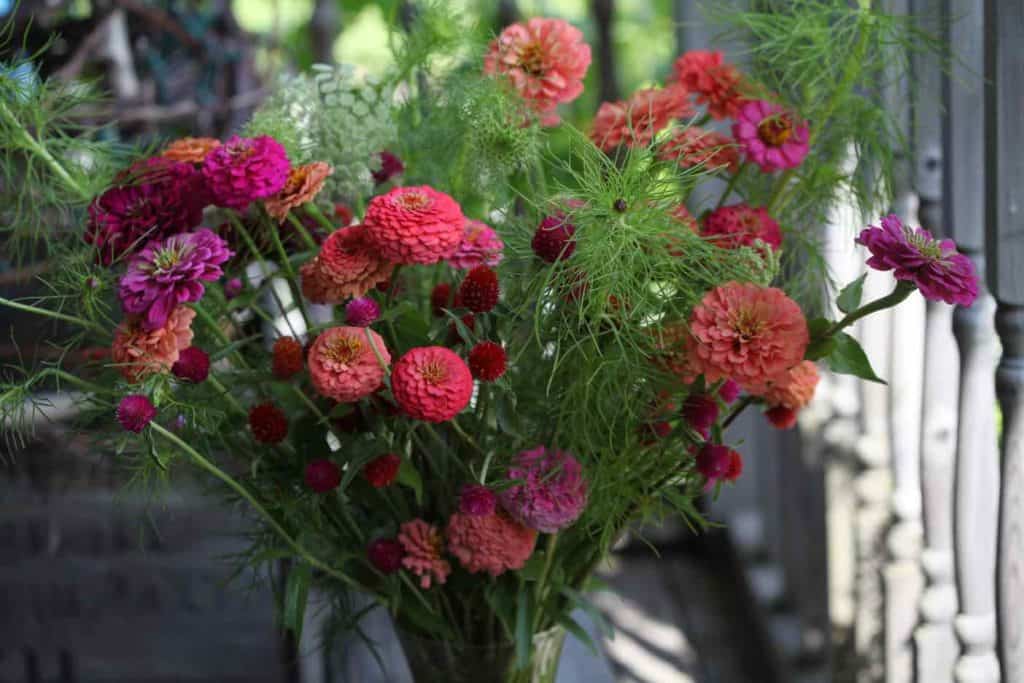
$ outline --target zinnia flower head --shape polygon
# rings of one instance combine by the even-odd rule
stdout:
[[[496,266],[502,259],[504,244],[494,229],[480,221],[469,219],[466,223],[462,239],[453,255],[447,259],[450,266],[457,269],[468,270],[482,265],[489,266]]]
[[[135,433],[141,433],[157,414],[157,410],[148,397],[140,394],[133,394],[124,397],[119,403],[116,412],[117,419],[125,430]]]
[[[428,186],[424,185],[395,188],[370,200],[364,220],[369,241],[376,247],[383,258],[396,263],[409,264],[432,264],[452,256],[462,239],[465,225],[465,220],[460,207],[453,198]]]
[[[378,284],[389,280],[395,267],[393,263],[382,259],[368,239],[367,227],[360,225],[339,229],[330,234],[324,242],[317,257],[300,268],[303,295],[313,303],[324,304],[338,304],[351,297],[361,297]]]
[[[380,169],[372,172],[375,184],[380,185],[385,183],[392,178],[404,172],[405,168],[403,163],[398,156],[388,151],[382,151],[377,154],[380,160]]]
[[[626,101],[608,102],[602,103],[594,119],[591,140],[603,150],[609,151],[623,144],[630,147],[643,147],[649,145],[659,131],[665,128],[674,120],[692,116],[693,111],[689,103],[687,90],[679,84],[672,84],[662,88],[640,89]]]
[[[781,290],[752,283],[729,282],[710,291],[692,311],[689,323],[690,336],[686,339],[688,364],[698,374],[703,373],[709,382],[732,378],[743,388],[753,393],[760,393],[770,383],[784,378],[789,369],[802,360],[809,340],[808,326],[800,307]]]
[[[401,524],[398,540],[405,554],[402,560],[402,565],[420,578],[420,587],[427,590],[435,582],[443,585],[451,571],[451,566],[443,557],[443,539],[437,527],[417,518]]]
[[[490,45],[484,60],[484,73],[490,75],[498,74],[506,77],[531,109],[540,115],[542,125],[555,125],[560,121],[556,109],[559,103],[569,103],[583,92],[583,80],[591,61],[590,47],[584,42],[581,31],[561,19],[533,18],[524,23],[515,23],[506,27]]]
[[[723,54],[718,51],[693,50],[685,53],[677,59],[674,65],[674,76],[689,91],[697,94],[697,104],[706,105],[709,114],[716,119],[735,117],[737,112],[744,101],[739,91],[742,80],[740,73],[733,65],[723,61]]]
[[[475,313],[485,313],[490,311],[494,308],[498,301],[500,290],[497,274],[490,268],[486,266],[477,266],[468,273],[459,287],[459,295],[464,307]]]
[[[483,516],[454,513],[449,520],[446,532],[448,550],[469,573],[486,572],[494,578],[509,570],[521,569],[532,554],[538,533],[514,520],[502,510]]]
[[[377,320],[380,316],[381,311],[379,306],[375,300],[369,297],[359,297],[351,300],[345,307],[346,319],[346,323],[351,326],[358,327],[367,327]]]
[[[394,482],[397,476],[401,463],[401,458],[392,452],[378,457],[370,461],[363,466],[362,472],[368,483],[375,488],[382,488],[388,486]]]
[[[272,375],[279,380],[285,380],[289,379],[302,370],[304,358],[303,346],[295,337],[285,336],[276,339],[272,348]]]
[[[383,339],[370,328],[348,327],[333,327],[322,332],[310,348],[307,361],[312,384],[319,394],[340,402],[351,403],[372,393],[382,384],[387,366],[391,359]]]
[[[503,508],[522,524],[546,533],[554,533],[570,525],[582,514],[587,502],[587,486],[582,474],[582,466],[570,452],[538,446],[534,449],[520,452],[515,458],[507,474],[508,479],[514,483],[499,494],[499,499]]]
[[[170,312],[178,305],[200,300],[205,292],[204,282],[217,281],[223,274],[221,267],[233,254],[227,247],[227,243],[212,231],[205,228],[195,232],[173,235],[163,240],[151,240],[131,261],[125,274],[121,279],[118,293],[124,312],[142,316],[142,326],[151,330],[164,326]]]
[[[468,358],[468,365],[474,378],[483,381],[494,381],[503,376],[506,370],[507,354],[500,344],[489,341],[483,341],[475,345],[470,351]]]
[[[180,351],[178,360],[172,366],[171,370],[174,377],[194,383],[201,383],[208,377],[210,368],[209,354],[197,347],[191,346]]]
[[[559,211],[544,218],[538,227],[531,241],[531,246],[535,254],[544,261],[550,263],[569,258],[575,250],[576,244],[573,238],[576,230],[575,226],[563,212]]]
[[[717,401],[712,397],[706,394],[692,394],[684,401],[682,409],[682,416],[689,426],[705,438],[709,435],[711,428],[719,417],[719,407]]]
[[[117,184],[94,199],[88,208],[89,218],[84,240],[96,248],[98,261],[106,265],[141,247],[149,240],[162,238],[192,229],[200,223],[207,198],[199,171],[190,164],[157,157],[137,163],[118,177]]]
[[[782,236],[778,223],[772,218],[764,207],[752,207],[743,202],[735,205],[719,207],[706,216],[701,234],[717,245],[724,248],[737,248],[743,246],[754,246],[758,239],[775,251],[781,246]]]
[[[371,542],[367,549],[367,557],[372,566],[385,575],[392,574],[400,570],[402,566],[402,560],[405,553],[401,544],[398,540],[389,538],[380,538]]]
[[[250,409],[248,416],[249,423],[254,439],[261,443],[276,444],[284,440],[288,432],[288,419],[284,412],[270,402],[266,402],[257,405]]]
[[[799,410],[807,405],[811,401],[820,378],[817,366],[812,361],[804,360],[791,368],[781,380],[771,383],[762,396],[770,406],[783,406],[793,411]]]
[[[221,145],[220,139],[206,137],[184,137],[169,143],[160,154],[161,157],[177,162],[193,164],[202,164],[210,152]]]
[[[396,362],[391,375],[392,391],[395,399],[404,412],[412,418],[433,422],[443,422],[451,419],[469,404],[473,389],[473,380],[470,370],[462,359],[449,349],[437,346],[412,348]]]
[[[809,130],[807,124],[797,119],[794,114],[775,104],[761,100],[753,100],[745,103],[740,109],[733,127],[733,136],[742,148],[748,160],[758,165],[762,171],[768,173],[778,170],[798,167],[809,152]]]
[[[285,188],[291,167],[284,147],[270,136],[263,135],[253,138],[232,137],[225,143],[215,148],[206,156],[202,170],[216,205],[241,211],[246,209],[252,201],[269,198]]]
[[[881,226],[870,226],[862,231],[855,241],[868,248],[872,255],[867,261],[868,266],[882,271],[893,270],[896,280],[912,282],[926,299],[965,306],[970,306],[978,296],[978,282],[972,262],[969,258],[957,252],[955,243],[950,239],[935,240],[930,232],[921,228],[913,229],[903,224],[897,216],[889,215],[881,218]]]
[[[342,474],[340,467],[332,461],[325,459],[318,459],[307,463],[304,474],[304,481],[307,487],[316,493],[320,494],[327,493],[337,488],[341,484]]]
[[[194,310],[185,306],[177,306],[168,316],[163,326],[153,330],[146,329],[137,317],[131,316],[125,319],[116,329],[112,349],[112,359],[125,379],[133,383],[141,380],[151,374],[168,372],[179,359],[181,351],[191,345],[193,335],[191,324],[196,314]]]
[[[290,210],[313,200],[322,188],[326,180],[333,172],[332,166],[324,162],[315,162],[292,168],[289,172],[284,186],[276,193],[262,201],[268,214],[279,221],[283,221]]]
[[[478,484],[467,484],[462,487],[459,500],[459,510],[463,515],[472,516],[485,516],[493,513],[497,504],[497,498],[493,490],[486,486]]]
[[[665,160],[674,160],[683,168],[702,166],[710,171],[724,170],[734,174],[739,168],[739,149],[734,141],[728,136],[712,130],[706,130],[693,125],[676,131],[660,148],[659,157]]]

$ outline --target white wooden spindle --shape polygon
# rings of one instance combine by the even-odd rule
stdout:
[[[1022,208],[1024,181],[1024,51],[1020,48],[1024,33],[1024,2],[1020,0],[986,0],[985,76],[989,85],[986,98],[986,153],[987,185],[986,208],[988,284],[998,303],[994,321],[1004,350],[996,374],[997,393],[1003,417],[1002,470],[997,563],[997,599],[999,657],[1005,683],[1024,682],[1024,406],[1024,247],[1024,212]]]

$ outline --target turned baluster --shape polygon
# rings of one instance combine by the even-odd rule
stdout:
[[[1021,206],[1024,183],[1024,51],[1020,50],[1024,32],[1024,3],[1019,0],[989,0],[985,3],[987,36],[985,53],[986,97],[986,165],[988,172],[986,208],[988,284],[997,302],[995,325],[1004,351],[996,372],[996,390],[1003,416],[1001,490],[998,528],[996,602],[998,633],[998,651],[1004,682],[1013,683],[1024,681],[1024,415],[1021,403],[1024,384],[1024,213]]]

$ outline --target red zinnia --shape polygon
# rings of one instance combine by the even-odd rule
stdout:
[[[364,220],[368,237],[383,258],[394,263],[409,264],[432,264],[449,257],[455,252],[462,239],[466,220],[457,202],[451,196],[424,185],[397,188],[370,200]]]
[[[752,207],[743,203],[718,208],[706,216],[701,234],[717,245],[726,248],[737,248],[743,246],[754,246],[756,240],[762,241],[773,250],[779,249],[782,242],[782,235],[778,224],[764,207]]]
[[[255,440],[262,443],[276,444],[284,440],[288,431],[288,421],[285,413],[271,403],[266,402],[253,407],[249,412],[248,419]]]
[[[363,468],[363,474],[372,487],[376,488],[382,488],[390,485],[396,479],[401,463],[401,459],[397,454],[390,453],[378,457],[365,464]]]
[[[452,351],[443,347],[433,346],[413,348],[395,363],[392,373],[392,391],[395,399],[406,414],[413,418],[434,422],[443,422],[451,419],[469,404],[473,390],[473,380],[471,372],[464,362]]]
[[[468,357],[468,364],[474,378],[484,381],[494,381],[501,377],[506,372],[507,356],[501,345],[490,341],[484,341],[475,345],[471,350]]]
[[[459,295],[465,307],[475,313],[486,313],[493,309],[498,301],[500,290],[497,275],[493,270],[486,266],[478,266],[470,271],[460,286]]]
[[[275,341],[273,348],[272,373],[277,379],[286,380],[290,378],[301,371],[303,366],[303,346],[294,337],[280,337]]]
[[[304,476],[304,480],[308,488],[317,493],[326,493],[337,488],[340,484],[342,476],[341,469],[334,463],[326,459],[318,459],[307,464]]]

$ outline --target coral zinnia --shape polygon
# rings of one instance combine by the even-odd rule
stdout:
[[[207,196],[203,190],[201,174],[191,165],[157,157],[136,164],[118,177],[118,184],[108,189],[92,201],[88,209],[89,219],[84,240],[95,247],[99,261],[106,265],[141,247],[150,239],[158,239],[194,228],[200,223]]]
[[[576,244],[573,238],[576,230],[575,226],[563,212],[559,211],[554,214],[545,217],[538,227],[531,241],[531,247],[535,254],[544,261],[550,263],[569,258],[575,250]]]
[[[457,558],[462,566],[471,573],[486,572],[495,578],[506,571],[521,569],[532,554],[538,532],[517,522],[501,509],[491,514],[480,516],[455,513],[451,516],[446,530],[448,551]]]
[[[689,364],[696,373],[703,373],[709,382],[732,378],[748,391],[757,392],[764,390],[769,383],[783,379],[790,368],[802,360],[809,340],[808,326],[800,307],[781,290],[751,283],[729,282],[710,291],[692,311],[690,319],[690,335],[686,340]]]
[[[386,194],[377,196],[370,200],[364,220],[368,238],[377,248],[384,259],[403,264],[432,264],[449,257],[455,252],[463,236],[465,220],[460,207],[453,198],[426,185],[394,188]]]
[[[367,327],[377,320],[380,316],[381,311],[379,306],[375,300],[369,297],[360,297],[350,300],[345,308],[346,319],[346,323],[351,326],[360,327]]]
[[[272,373],[275,378],[282,380],[287,380],[302,370],[304,357],[302,344],[293,337],[285,336],[275,340],[272,350]]]
[[[451,565],[442,558],[443,540],[440,531],[434,526],[419,518],[401,524],[398,540],[406,555],[402,558],[402,565],[420,578],[420,587],[425,589],[430,588],[433,582],[444,584],[451,571]]]
[[[209,355],[200,348],[192,346],[180,351],[178,360],[172,366],[171,371],[174,376],[187,381],[198,383],[205,381],[209,374],[210,364]]]
[[[194,164],[202,164],[210,152],[221,145],[220,139],[206,137],[184,137],[169,143],[159,155],[163,158],[178,162]]]
[[[693,114],[687,98],[687,90],[677,83],[664,88],[639,90],[626,101],[608,102],[602,103],[595,117],[590,138],[601,150],[609,151],[622,144],[631,147],[641,147],[649,145],[659,131],[665,128],[675,119],[687,118]]]
[[[807,124],[797,120],[794,115],[778,105],[762,100],[748,101],[741,107],[733,127],[733,136],[744,151],[748,160],[754,162],[766,173],[778,170],[798,167],[809,152],[809,132]]]
[[[116,412],[117,419],[125,430],[135,433],[141,433],[157,414],[157,410],[148,397],[140,394],[133,394],[124,397],[119,403]]]
[[[468,270],[481,265],[496,266],[501,261],[504,245],[501,239],[493,228],[479,221],[468,219],[466,224],[461,242],[453,255],[448,258],[448,264],[457,269]]]
[[[326,493],[337,488],[341,484],[342,474],[340,467],[332,461],[325,459],[319,459],[308,462],[304,474],[304,481],[307,487],[318,494]]]
[[[978,282],[972,262],[969,258],[957,252],[955,243],[950,239],[935,240],[930,232],[921,228],[913,229],[903,224],[897,216],[889,215],[881,218],[881,227],[870,226],[862,231],[855,241],[868,248],[872,255],[866,262],[870,266],[878,270],[893,270],[895,279],[914,283],[926,299],[965,306],[970,306],[978,296]]]
[[[285,185],[274,195],[265,199],[263,203],[268,214],[279,221],[283,221],[290,210],[313,200],[322,188],[326,180],[333,172],[331,166],[324,162],[314,162],[305,165],[292,168],[289,173]]]
[[[271,403],[265,402],[252,407],[248,414],[248,421],[255,440],[262,443],[275,444],[284,440],[288,431],[288,419],[284,412]]]
[[[402,559],[405,553],[400,542],[390,538],[380,538],[371,542],[367,549],[367,557],[372,566],[383,574],[392,574],[400,570],[402,566]]]
[[[539,446],[534,449],[520,452],[507,472],[507,476],[512,485],[498,494],[501,504],[513,517],[525,525],[546,533],[554,533],[572,524],[584,510],[587,500],[587,486],[582,474],[581,465],[571,453]]]
[[[794,411],[798,410],[804,407],[811,401],[820,378],[817,366],[811,361],[803,360],[788,371],[782,380],[771,383],[763,394],[763,398],[771,406],[783,406]]]
[[[154,330],[145,330],[137,317],[128,317],[116,329],[112,349],[112,359],[123,376],[130,382],[137,382],[151,374],[168,372],[179,359],[181,351],[190,346],[193,336],[191,324],[196,314],[193,309],[183,306],[179,306],[172,310],[163,326]]]
[[[284,147],[270,136],[263,135],[253,138],[243,138],[235,136],[213,150],[206,156],[202,170],[216,205],[242,211],[253,201],[270,197],[285,188],[291,167]]]
[[[694,126],[677,130],[662,146],[659,152],[659,157],[665,160],[674,160],[683,168],[702,166],[708,170],[724,170],[735,174],[739,165],[739,149],[731,138],[715,131],[707,130]]]
[[[351,297],[360,297],[380,283],[388,281],[394,269],[394,264],[382,259],[368,240],[366,226],[357,225],[338,230],[330,234],[324,242],[318,256],[300,268],[303,295],[312,302],[320,304],[337,304]]]
[[[555,125],[560,121],[556,109],[559,103],[567,103],[577,98],[583,90],[583,80],[591,61],[591,52],[579,30],[561,19],[533,18],[524,23],[516,23],[506,27],[490,45],[484,60],[484,72],[489,75],[498,74],[504,75],[531,108],[540,115],[542,125]]]
[[[353,402],[374,392],[381,384],[384,378],[385,370],[391,359],[383,339],[371,329],[354,327],[333,327],[322,332],[310,348],[307,362],[313,386],[319,394],[340,402]]]
[[[121,279],[118,294],[125,312],[142,316],[142,324],[148,329],[156,329],[164,325],[169,314],[177,305],[200,300],[205,292],[204,282],[217,281],[223,274],[221,267],[233,254],[227,247],[227,243],[212,231],[205,228],[192,233],[174,235],[162,240],[150,241],[131,261],[125,274]]]
[[[474,378],[483,381],[494,381],[503,376],[506,370],[507,354],[500,344],[489,341],[483,341],[475,345],[470,351],[468,357],[468,365]]]
[[[393,483],[397,476],[401,463],[401,459],[397,454],[390,453],[378,457],[370,461],[363,466],[362,472],[368,483],[375,488],[382,488],[388,486]]]
[[[782,236],[778,223],[773,219],[764,207],[752,207],[743,202],[735,205],[719,207],[705,217],[702,235],[710,238],[713,243],[724,248],[737,248],[741,246],[754,246],[756,240],[760,240],[775,251],[781,246]]]
[[[462,359],[449,349],[437,346],[412,348],[395,363],[391,378],[393,395],[402,410],[411,417],[431,422],[443,422],[451,419],[469,404],[473,390],[473,380],[470,370]]]
[[[483,485],[475,484],[465,484],[461,490],[459,500],[459,510],[463,515],[474,516],[484,516],[492,514],[496,509],[497,498],[493,490]]]
[[[492,269],[486,266],[477,266],[468,273],[459,287],[459,295],[465,307],[475,313],[485,313],[491,311],[498,302],[500,291],[497,275]]]
[[[724,62],[722,53],[718,51],[693,50],[687,52],[678,58],[674,64],[674,76],[688,91],[696,93],[698,104],[707,105],[708,114],[717,119],[734,117],[744,101],[739,91],[742,79],[737,69],[731,64]]]

